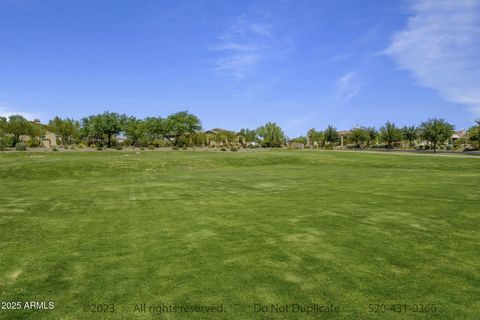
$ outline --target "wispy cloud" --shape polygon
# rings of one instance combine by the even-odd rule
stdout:
[[[240,80],[252,75],[258,66],[269,61],[277,61],[282,59],[288,51],[290,47],[287,41],[276,34],[273,25],[267,21],[265,17],[252,17],[244,15],[238,17],[227,26],[218,38],[218,43],[209,49],[223,53],[215,62],[215,71],[235,78]]]
[[[401,68],[410,70],[421,85],[435,89],[444,97],[450,101],[469,106],[470,110],[480,116],[480,0],[418,0],[411,7],[412,15],[408,20],[406,28],[395,35],[391,43],[385,52],[393,57]]]
[[[355,72],[351,71],[343,75],[338,79],[336,81],[334,85],[335,96],[345,101],[349,100],[359,93],[361,85],[361,83],[358,78]]]
[[[39,117],[37,116],[39,115],[31,113],[19,111],[8,107],[2,104],[0,104],[0,116],[3,117],[7,117],[13,115],[21,115],[30,120],[32,120]]]

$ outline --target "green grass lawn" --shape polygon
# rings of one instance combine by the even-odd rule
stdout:
[[[54,310],[0,310],[0,319],[332,319],[479,319],[480,308],[480,158],[470,158],[311,151],[205,152],[186,151],[129,153],[108,152],[35,153],[28,159],[25,153],[0,153],[0,302],[53,301]],[[340,313],[254,313],[254,303],[264,304],[338,305]],[[223,305],[223,313],[176,312],[158,314],[134,312],[135,304],[154,305]],[[407,312],[369,312],[370,304],[406,304]],[[95,313],[87,311],[88,304],[115,304],[115,312]],[[418,312],[423,304],[437,307],[437,312]]]

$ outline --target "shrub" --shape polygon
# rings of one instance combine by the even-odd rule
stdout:
[[[334,148],[333,144],[326,144],[325,147],[326,150],[333,150]]]
[[[87,146],[82,142],[77,145],[77,147],[81,149],[85,148]]]
[[[145,148],[143,147],[141,147],[140,150],[145,150]]]
[[[0,151],[2,151],[6,149],[7,147],[11,147],[13,142],[11,137],[8,135],[4,134],[3,135],[1,131],[0,134]]]
[[[39,147],[41,144],[41,142],[35,139],[31,139],[26,142],[26,143],[28,147]]]
[[[15,149],[18,151],[27,151],[27,147],[25,143],[23,142],[19,142],[15,144]]]
[[[424,148],[424,150],[430,150],[430,145],[425,145]]]
[[[453,150],[454,147],[453,144],[449,144],[446,146],[446,150],[450,150],[449,151]]]
[[[169,141],[165,140],[158,140],[154,142],[154,146],[157,147],[163,148],[164,147],[171,147],[172,145],[173,144]]]
[[[222,147],[221,150],[222,151],[227,151],[227,148],[226,147]]]
[[[149,145],[148,148],[150,150],[154,150],[155,149],[154,145]]]
[[[183,146],[182,149],[183,150],[188,150],[188,147],[187,146]]]
[[[234,146],[230,148],[230,152],[231,151],[235,152],[238,151],[238,148]]]
[[[102,151],[103,149],[104,148],[99,146],[95,149],[98,151]]]
[[[123,147],[121,145],[117,145],[116,148],[116,150],[123,150]]]
[[[474,151],[475,151],[477,150],[478,149],[473,146],[469,145],[465,145],[463,149],[463,152]]]
[[[179,150],[179,147],[177,146],[172,146],[172,150]]]
[[[52,151],[58,151],[58,148],[54,146],[52,149]]]
[[[356,144],[347,144],[345,147],[348,149],[358,149],[358,145]]]

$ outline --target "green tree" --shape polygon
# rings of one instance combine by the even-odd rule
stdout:
[[[307,135],[307,141],[310,147],[318,146],[321,146],[324,139],[324,137],[323,132],[319,131],[317,131],[313,128],[312,128],[308,130]]]
[[[7,125],[8,125],[6,117],[0,117],[0,151],[5,149],[6,147],[10,147],[12,142],[11,140],[11,136],[8,134],[7,133]]]
[[[413,143],[418,137],[418,129],[414,126],[405,126],[401,129],[402,131],[402,136],[403,140],[405,140],[409,142],[409,147],[412,148],[413,144]]]
[[[331,125],[329,125],[326,129],[323,134],[326,142],[332,144],[338,142],[340,138],[337,129]]]
[[[254,142],[258,142],[259,138],[258,140],[257,132],[256,130],[246,129],[244,128],[240,130],[239,135],[243,138],[246,143]]]
[[[198,117],[185,111],[182,111],[168,116],[165,121],[165,126],[166,138],[171,139],[173,136],[173,144],[178,145],[180,137],[187,136],[196,132],[202,130],[201,122]]]
[[[371,143],[376,141],[378,134],[378,132],[375,127],[366,127],[365,129],[367,133],[368,138],[366,142],[367,142],[367,147],[370,147]]]
[[[146,125],[144,121],[133,117],[129,117],[125,120],[124,127],[124,132],[129,141],[131,146],[140,146],[142,142],[146,142],[146,144],[150,145],[152,141],[149,139],[147,139],[147,134]]]
[[[190,136],[191,144],[194,146],[205,146],[207,143],[207,136],[202,132],[196,132]]]
[[[454,131],[454,127],[443,119],[439,119],[433,118],[435,119],[430,119],[422,123],[419,128],[421,137],[430,143],[432,147],[434,152],[436,152],[437,146],[438,144],[442,144],[449,139],[452,135]]]
[[[289,142],[294,142],[306,144],[307,142],[307,137],[305,136],[300,136],[295,138],[289,139]]]
[[[400,129],[396,127],[396,125],[392,122],[387,121],[384,126],[380,129],[380,136],[381,140],[387,144],[387,149],[389,149],[393,148],[394,144],[402,140],[402,134]]]
[[[160,117],[148,117],[143,120],[146,139],[150,141],[150,143],[154,141],[155,140],[162,139],[166,136],[167,132],[166,124],[166,120]]]
[[[28,136],[30,129],[31,131],[31,123],[21,115],[10,115],[6,127],[6,133],[11,134],[12,136],[12,144],[14,145],[19,142],[23,140],[24,136]]]
[[[108,147],[112,146],[113,137],[121,132],[125,129],[125,124],[127,119],[126,115],[107,111],[102,114],[94,115],[90,116],[87,118],[82,119],[82,136],[92,139],[97,143],[101,142],[106,143]]]
[[[364,143],[368,141],[370,136],[366,129],[362,127],[356,127],[352,129],[351,128],[349,138],[351,142],[355,143],[356,147],[358,148],[360,147],[362,143]]]
[[[215,134],[213,138],[213,140],[217,143],[229,144],[237,141],[237,136],[235,132],[229,130],[217,128],[212,130]]]
[[[89,117],[82,118],[80,128],[80,138],[88,142],[88,144],[94,143],[97,144],[102,140],[102,135],[98,129],[98,127],[96,124],[97,120],[98,119],[91,116]]]
[[[73,143],[74,138],[78,136],[80,127],[79,122],[69,118],[63,119],[57,116],[49,122],[49,126],[56,135],[60,136],[61,142],[64,146],[69,143]]]
[[[476,125],[471,127],[468,131],[468,137],[470,141],[476,141],[478,145],[479,149],[480,147],[480,119],[476,120]]]
[[[276,148],[281,147],[285,144],[285,139],[286,139],[285,135],[283,131],[276,123],[269,122],[262,126],[257,129],[257,133],[261,140],[262,146],[271,148],[276,146]]]
[[[44,134],[45,136],[46,131],[45,127],[39,123],[29,123],[28,131],[27,135],[29,136],[28,145],[28,146],[33,147],[37,147],[41,145],[41,138]]]

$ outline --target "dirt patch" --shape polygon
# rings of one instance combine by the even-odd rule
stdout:
[[[9,275],[9,279],[12,281],[14,281],[21,275],[22,271],[23,270],[17,270],[13,272]]]

